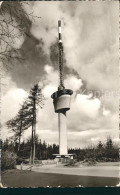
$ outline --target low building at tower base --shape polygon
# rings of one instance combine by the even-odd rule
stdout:
[[[63,155],[57,154],[53,154],[54,158],[55,156],[54,161],[59,162],[66,162],[70,160],[74,159],[75,154],[61,154]]]

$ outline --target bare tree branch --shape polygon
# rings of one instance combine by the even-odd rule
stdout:
[[[29,5],[30,2],[18,2],[6,1],[1,4],[0,5],[0,59],[5,65],[5,62],[11,60],[9,59],[25,60],[21,58],[20,51],[19,49],[25,37],[26,36],[30,36],[30,33],[29,33],[31,25],[31,21],[33,21],[37,18],[39,19],[40,17],[35,16],[33,12],[27,13],[26,13],[24,9],[24,5]]]

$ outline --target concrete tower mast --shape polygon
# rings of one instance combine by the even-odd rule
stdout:
[[[74,156],[69,154],[68,155],[67,142],[67,132],[66,117],[66,113],[69,109],[70,111],[70,104],[71,96],[73,93],[73,91],[69,89],[65,89],[64,83],[63,70],[64,66],[63,65],[63,49],[62,40],[61,25],[61,21],[58,21],[58,47],[59,55],[58,59],[59,73],[59,82],[58,91],[52,94],[52,96],[55,112],[58,113],[58,121],[59,139],[59,154],[56,154],[56,156],[61,157],[67,157]]]

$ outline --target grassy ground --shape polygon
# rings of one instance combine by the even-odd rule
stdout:
[[[9,170],[5,172],[2,173],[2,184],[7,187],[44,187],[48,186],[55,187],[59,186],[64,187],[76,187],[80,185],[82,186],[89,187],[97,187],[112,186],[116,186],[119,182],[118,178],[107,177],[103,177],[85,176],[65,175],[60,174],[46,173],[41,173],[29,171],[23,171],[15,169],[13,170]]]

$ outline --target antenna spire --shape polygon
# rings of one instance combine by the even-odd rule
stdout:
[[[57,55],[59,55],[58,59],[59,71],[60,84],[59,85],[58,90],[63,90],[65,88],[64,85],[63,69],[64,66],[63,65],[63,50],[62,39],[61,26],[61,22],[59,19],[58,24],[58,44],[59,54]]]

